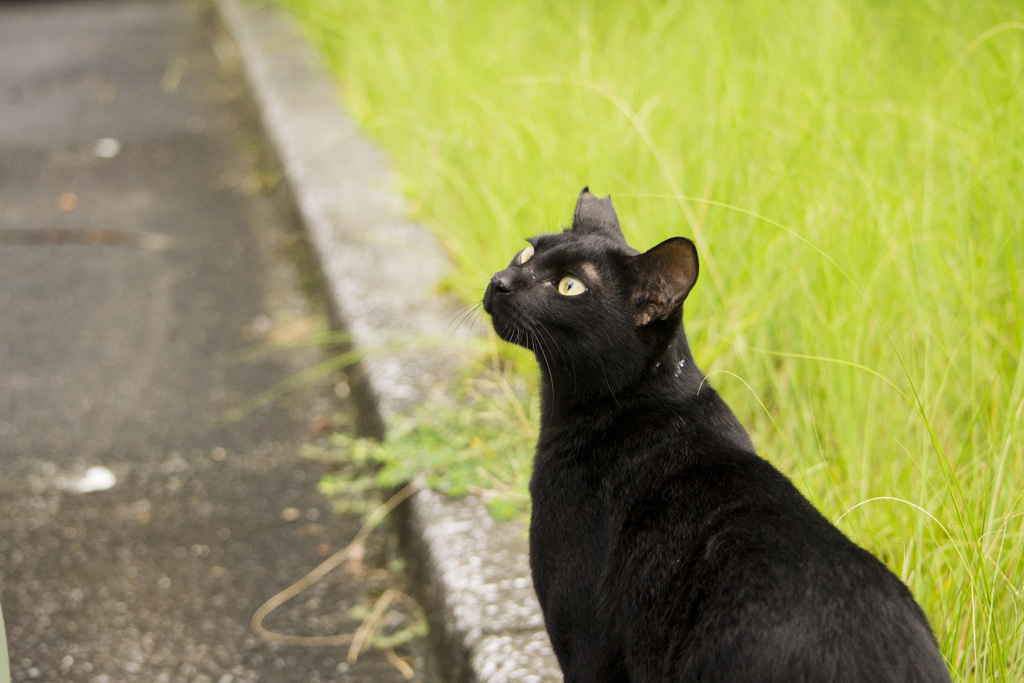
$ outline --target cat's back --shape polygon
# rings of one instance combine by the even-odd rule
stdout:
[[[850,541],[808,502],[785,476],[753,452],[728,439],[689,432],[684,425],[667,422],[654,429],[650,425],[630,437],[639,448],[625,455],[615,498],[623,502],[613,533],[616,540],[606,589],[614,601],[633,681],[949,681],[926,619],[907,588],[875,557]]]

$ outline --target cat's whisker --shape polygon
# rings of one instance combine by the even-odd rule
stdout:
[[[546,367],[548,376],[551,386],[551,391],[554,392],[556,388],[555,383],[555,374],[552,369],[550,362],[544,349],[544,340],[541,338],[544,333],[543,328],[538,328],[536,332],[537,340],[537,347]],[[555,353],[562,354],[557,344],[550,344],[550,346]]]
[[[467,349],[471,348],[473,340],[479,339],[487,336],[486,329],[486,324],[484,321],[482,300],[477,300],[468,314],[470,321],[470,325],[466,340]],[[478,330],[478,326],[483,326],[483,330]]]
[[[453,313],[444,333],[444,342],[441,348],[447,348],[448,344],[455,335],[465,324],[467,320],[470,321],[469,331],[466,339],[472,339],[474,330],[476,324],[481,318],[480,313],[482,309],[482,300],[477,300],[461,306]]]
[[[617,396],[606,368],[604,364],[600,364],[599,367],[601,371],[604,382],[609,395],[617,407],[621,407]]]
[[[561,344],[555,343],[551,337],[552,333],[541,328],[538,328],[539,333],[548,335],[549,347],[555,354],[559,369],[567,369],[570,373],[569,379],[571,379],[574,394],[578,394],[577,368],[577,364],[573,362],[568,350],[564,348]],[[554,388],[554,383],[552,378],[552,388]],[[552,374],[549,368],[549,374]]]
[[[449,323],[446,332],[450,332],[453,334],[467,321],[479,317],[481,302],[479,300],[466,304],[460,307],[452,317],[452,319]]]
[[[554,374],[552,371],[550,363],[545,352],[544,345],[538,333],[536,341],[536,347],[540,356],[542,359],[547,370],[547,375],[551,384],[552,391],[555,391],[555,381]]]

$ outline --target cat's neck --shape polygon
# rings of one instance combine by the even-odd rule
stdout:
[[[573,378],[569,375],[555,375],[541,363],[541,436],[553,436],[555,432],[602,433],[632,416],[662,414],[669,418],[692,419],[703,424],[713,423],[721,426],[722,438],[739,449],[753,451],[753,447],[745,430],[726,403],[709,384],[705,375],[695,362],[681,328],[670,344],[657,351],[634,381],[622,387],[581,395],[573,391]]]

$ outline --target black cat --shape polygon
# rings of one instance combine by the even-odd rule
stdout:
[[[747,433],[695,364],[682,328],[682,303],[698,277],[698,261],[693,243],[676,236],[641,254],[626,244],[610,199],[598,199],[585,188],[579,197],[571,230],[536,237],[488,284],[483,303],[500,337],[535,352],[541,370],[542,416],[531,486],[530,558],[533,578],[547,628],[566,681],[678,681],[871,682],[950,681],[949,674],[927,620],[905,585],[876,558],[850,541],[800,494],[789,480],[756,454]]]

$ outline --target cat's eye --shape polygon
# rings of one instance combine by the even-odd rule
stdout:
[[[557,288],[559,293],[565,296],[576,296],[585,292],[587,288],[580,280],[572,276],[565,276],[560,281]]]
[[[534,247],[531,245],[529,245],[521,251],[516,259],[518,264],[521,265],[525,264],[534,254]]]

